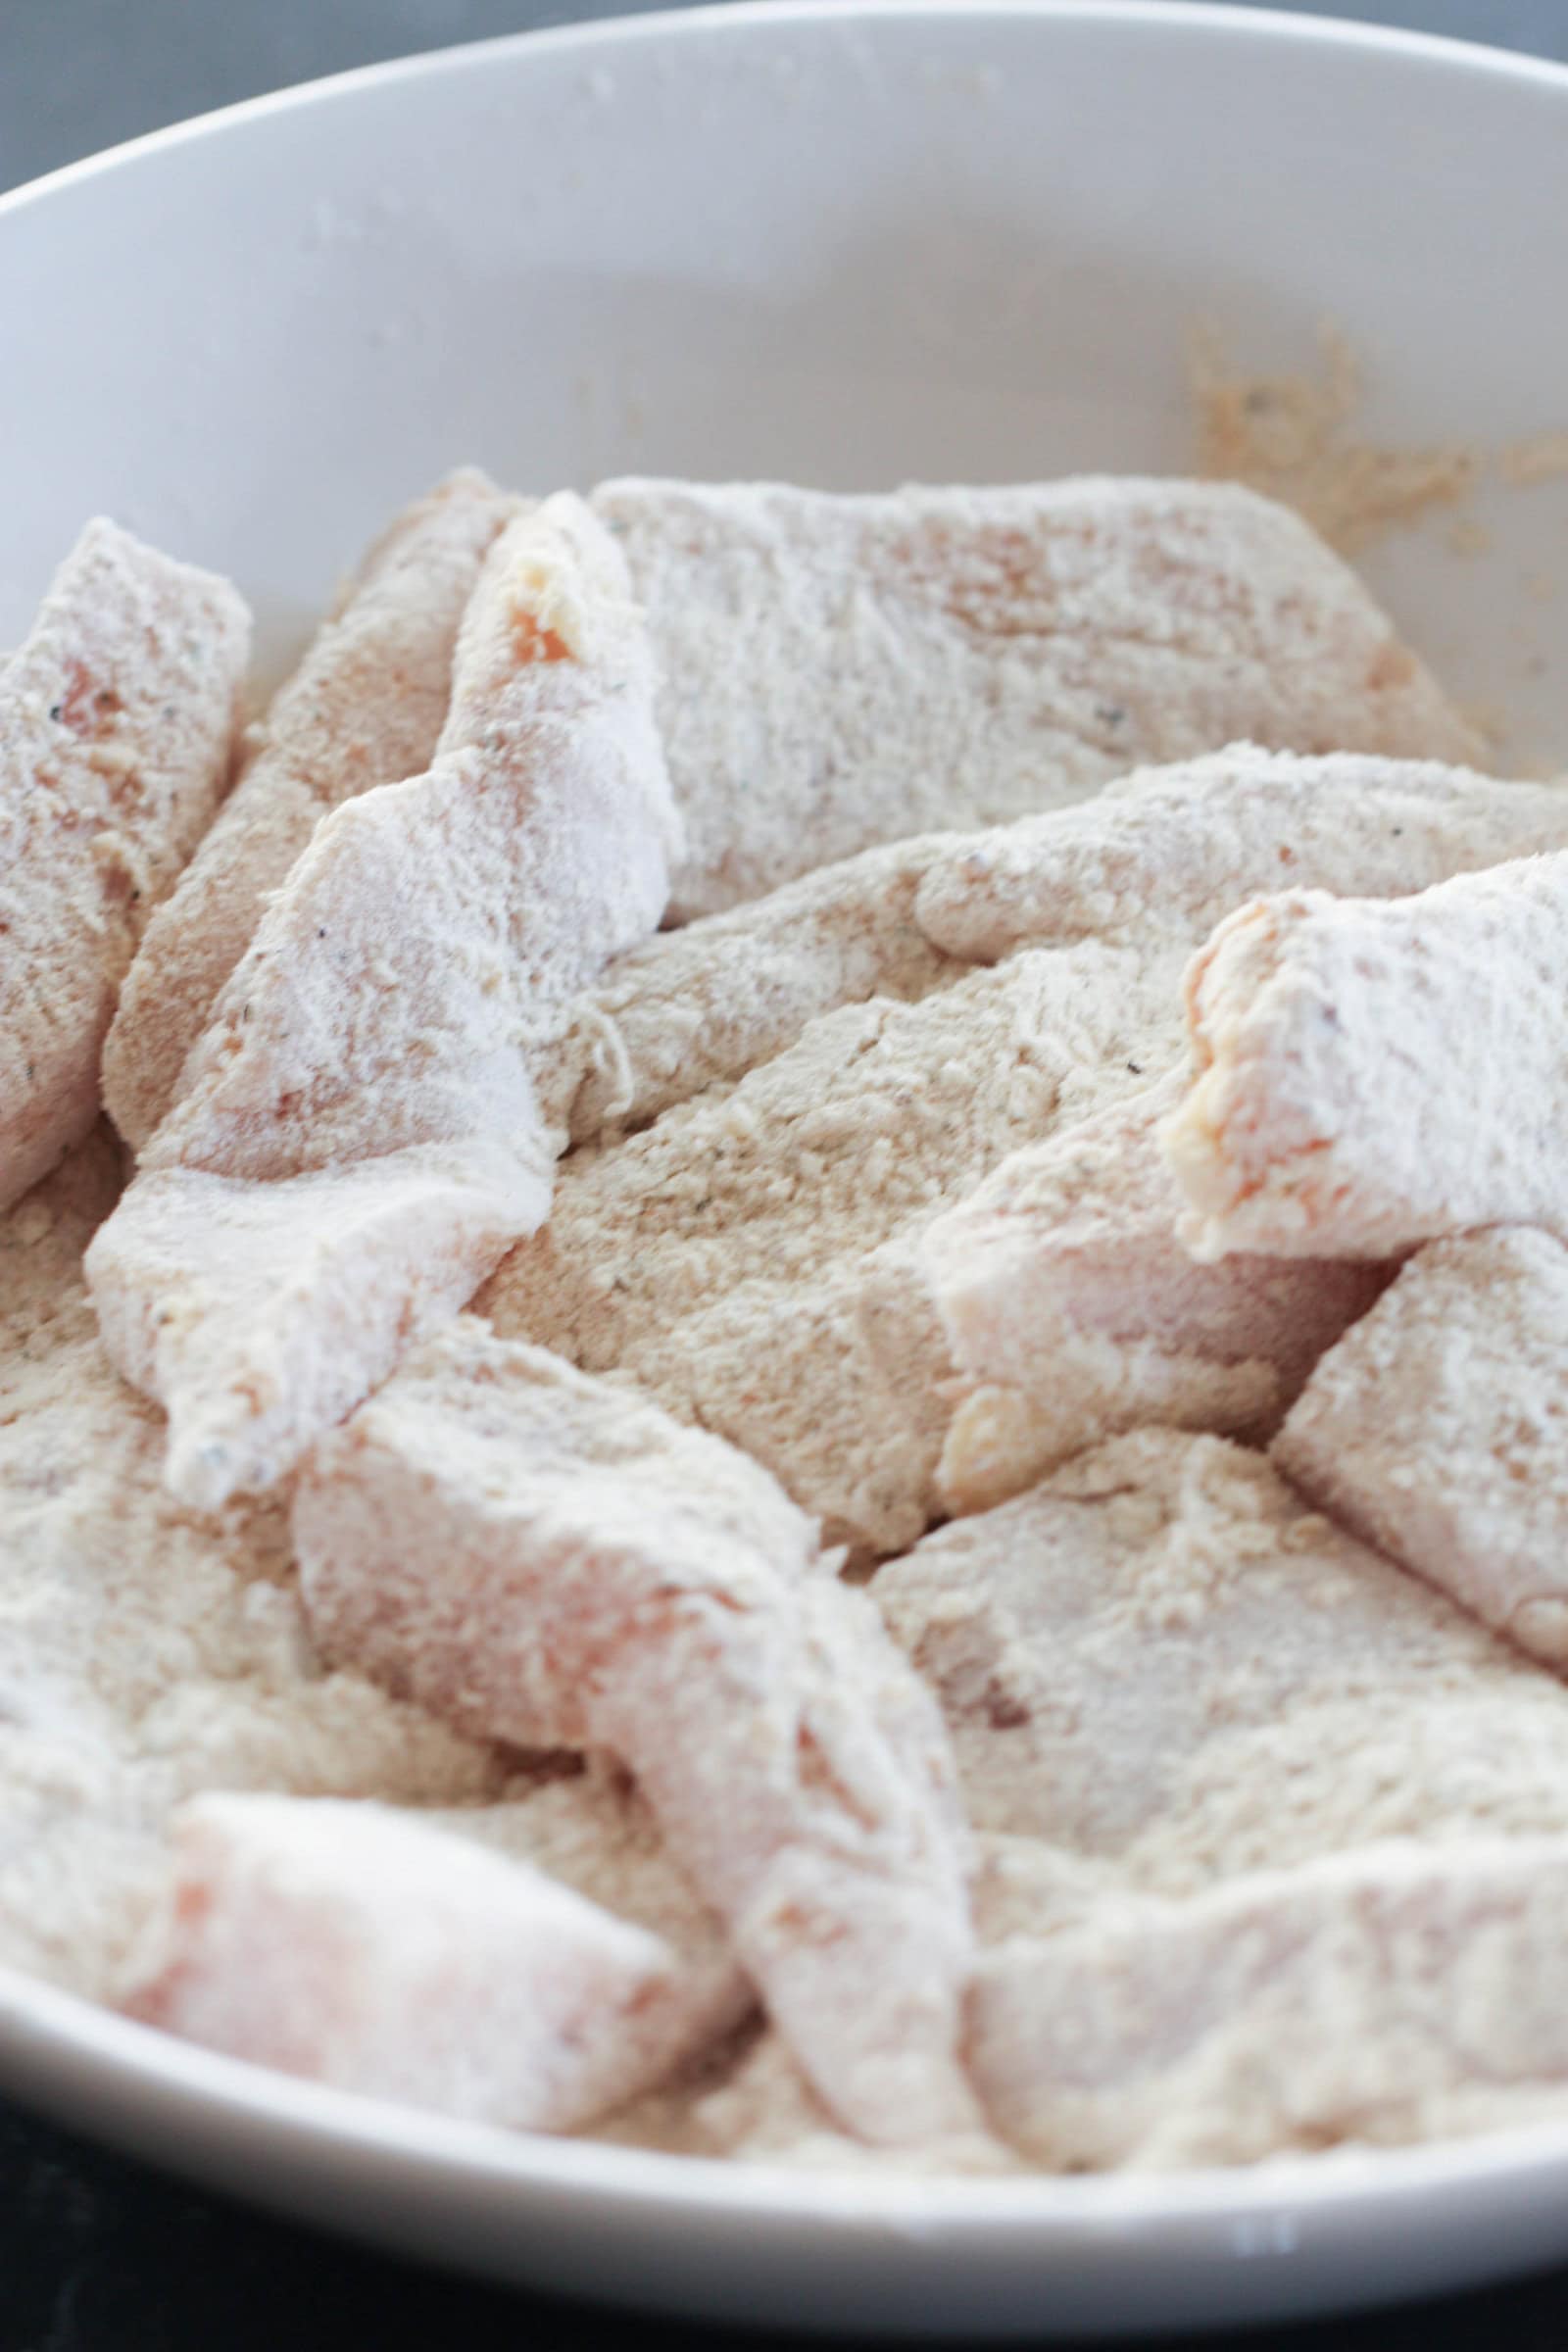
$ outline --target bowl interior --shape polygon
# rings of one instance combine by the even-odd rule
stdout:
[[[79,519],[98,509],[236,575],[257,603],[270,664],[289,651],[357,549],[395,504],[461,458],[536,490],[626,469],[782,476],[843,488],[1104,468],[1182,469],[1194,447],[1184,361],[1195,322],[1211,321],[1250,369],[1312,368],[1322,321],[1341,327],[1367,363],[1366,434],[1403,444],[1459,441],[1487,448],[1568,424],[1568,309],[1559,298],[1568,188],[1565,77],[1554,68],[1294,20],[1182,6],[869,6],[815,4],[635,20],[448,53],[265,101],[64,173],[0,205],[0,492],[7,517],[0,644],[12,641]],[[1551,605],[1568,557],[1568,479],[1521,490],[1489,478],[1463,554],[1437,527],[1386,543],[1366,568],[1459,694],[1507,717],[1515,762],[1568,758],[1568,639]]]

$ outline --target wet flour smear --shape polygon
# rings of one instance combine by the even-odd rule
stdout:
[[[1205,476],[1242,482],[1294,508],[1331,544],[1349,557],[1440,509],[1462,509],[1484,466],[1481,452],[1460,443],[1411,448],[1363,440],[1352,427],[1363,397],[1362,365],[1348,340],[1334,326],[1320,331],[1322,366],[1319,374],[1251,375],[1234,370],[1222,341],[1210,327],[1200,327],[1191,337],[1188,383],[1195,413],[1197,464]],[[1509,456],[1500,460],[1507,478]]]

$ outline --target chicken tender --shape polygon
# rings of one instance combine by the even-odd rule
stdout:
[[[436,764],[425,776],[360,795],[321,823],[219,998],[213,1022],[185,1063],[184,1092],[144,1152],[138,1179],[89,1253],[89,1280],[115,1360],[169,1411],[173,1490],[206,1509],[282,1477],[320,1430],[384,1377],[410,1343],[462,1305],[513,1238],[547,1212],[554,1149],[535,1101],[532,1058],[560,1029],[564,1002],[659,918],[676,827],[656,734],[647,645],[613,547],[577,501],[563,496],[510,526],[491,553],[460,636],[453,703]],[[221,1179],[222,1246],[208,1221],[220,1188],[189,1178]]]
[[[1074,808],[1027,818],[952,847],[921,878],[913,911],[922,935],[950,956],[992,963],[1022,946],[1136,936],[1159,927],[1179,928],[1197,944],[1242,902],[1285,883],[1344,895],[1398,897],[1419,892],[1453,875],[1568,845],[1568,783],[1500,782],[1463,767],[1348,755],[1301,759],[1239,743],[1208,758],[1129,775]]]
[[[596,1372],[621,1365],[654,1390],[681,1385],[690,1351],[676,1325],[730,1294],[767,1284],[792,1290],[837,1263],[851,1262],[972,1188],[1009,1150],[1138,1086],[1144,1054],[1155,1070],[1182,1053],[1178,980],[1185,954],[1180,943],[1123,950],[1089,941],[1074,949],[1018,955],[997,969],[956,970],[951,984],[911,1004],[881,997],[820,1016],[788,1049],[732,1086],[715,1085],[622,1143],[580,1149],[561,1165],[551,1224],[513,1252],[477,1305],[509,1336],[528,1337]]]
[[[1300,1390],[1318,1357],[1373,1303],[1388,1281],[1387,1269],[1348,1262],[1237,1257],[1211,1267],[1195,1263],[1176,1239],[1177,1193],[1156,1146],[1156,1123],[1178,1098],[1184,1079],[1179,1071],[1155,1088],[1006,1158],[984,1184],[928,1227],[919,1244],[920,1274],[937,1307],[961,1393],[947,1432],[937,1484],[950,1513],[980,1510],[1015,1494],[1076,1451],[1138,1425],[1253,1434],[1266,1432]]]
[[[412,1331],[427,1330],[462,1303],[473,1272],[505,1251],[521,1216],[542,1219],[549,1209],[548,1177],[518,1170],[505,1147],[416,1146],[367,1160],[264,1183],[184,1168],[151,1171],[139,1177],[91,1257],[94,1300],[103,1343],[115,1363],[144,1394],[166,1399],[171,1417],[165,1472],[171,1491],[197,1509],[218,1509],[235,1492],[237,1463],[245,1492],[265,1492],[282,1478],[321,1431],[344,1417],[398,1359]]]
[[[1561,977],[1568,947],[1568,856],[1559,854],[1459,876],[1408,900],[1335,900],[1310,890],[1260,901],[1231,915],[1194,961],[1186,985],[1196,1078],[1164,1131],[1165,1149],[1187,1203],[1180,1231],[1195,1255],[1211,1260],[1234,1250],[1308,1256],[1386,1257],[1467,1227],[1519,1222],[1568,1231],[1568,1033]]]
[[[553,1118],[581,1143],[609,1128],[641,1125],[716,1082],[734,1080],[789,1048],[820,1014],[878,996],[915,1003],[976,963],[995,964],[1019,949],[1179,934],[1195,945],[1241,901],[1288,876],[1300,885],[1366,894],[1413,892],[1460,871],[1557,847],[1568,838],[1568,788],[1495,781],[1459,768],[1348,755],[1307,759],[1239,745],[1208,758],[1142,772],[1104,788],[1094,800],[981,832],[915,836],[814,870],[761,898],[650,940],[617,959],[578,1005],[549,1082]]]
[[[952,1369],[907,1252],[913,1236],[1016,1148],[1131,1090],[1181,1054],[1177,991],[1185,945],[1165,939],[1149,949],[1083,943],[1069,950],[1019,954],[997,968],[965,971],[910,1005],[881,996],[811,1021],[793,1046],[732,1087],[715,1086],[615,1148],[588,1147],[563,1162],[550,1224],[514,1250],[474,1303],[503,1333],[549,1347],[590,1372],[619,1370],[675,1414],[721,1434],[761,1459],[836,1541],[884,1551],[914,1540],[928,1522],[945,1420],[936,1391]]]
[[[1181,1903],[1126,1898],[1099,1906],[1078,1926],[1040,1940],[1012,1939],[985,1957],[972,1999],[969,2049],[975,2081],[997,2124],[1040,2164],[1053,2169],[1165,2168],[1253,2161],[1288,2148],[1310,2151],[1338,2141],[1402,2142],[1517,2120],[1568,2085],[1568,2029],[1560,1996],[1561,1952],[1568,1930],[1568,1838],[1464,1841],[1438,1850],[1396,1841],[1241,1879]]]
[[[103,1054],[104,1097],[122,1134],[137,1149],[146,1143],[172,1102],[186,1055],[208,1023],[215,1001],[251,940],[268,895],[281,886],[322,815],[358,794],[421,773],[431,763],[447,714],[457,631],[487,551],[517,507],[479,472],[465,468],[405,511],[369,553],[342,608],[322,625],[296,674],[278,691],[253,758],[172,895],[154,914],[124,983]]]
[[[873,844],[939,826],[994,823],[1083,797],[1143,761],[1189,758],[1240,738],[1305,753],[1343,751],[1464,760],[1477,742],[1352,574],[1294,514],[1232,484],[1085,478],[1004,489],[905,489],[889,496],[844,497],[769,484],[710,485],[634,479],[602,484],[592,504],[619,541],[652,630],[661,675],[660,716],[690,845],[671,891],[679,917],[711,913]]]
[[[675,1854],[728,1924],[737,1951],[823,2096],[850,2126],[874,2140],[962,2132],[975,2121],[955,2054],[959,2002],[970,1961],[965,1840],[937,1712],[884,1639],[865,1598],[839,1586],[817,1552],[814,1529],[757,1465],[710,1436],[682,1428],[632,1395],[585,1378],[544,1351],[506,1345],[468,1318],[435,1341],[318,1452],[300,1480],[293,1520],[307,1608],[322,1645],[473,1732],[525,1744],[609,1748],[633,1771]]]
[[[1551,1235],[1503,1229],[1427,1246],[1410,1260],[1379,1307],[1321,1361],[1274,1446],[1276,1463],[1316,1504],[1554,1666],[1568,1666],[1568,1472],[1561,1455],[1568,1416],[1568,1253]]]
[[[128,2013],[223,2053],[329,2084],[471,2120],[548,2132],[569,2131],[650,2086],[681,2053],[668,2034],[676,1963],[668,1947],[523,1862],[505,1859],[383,1806],[243,1794],[201,1797],[174,1819],[174,1896],[154,1972],[126,1997]]]
[[[0,1208],[19,1199],[89,1131],[99,1113],[99,1057],[121,985],[154,907],[170,890],[213,815],[227,782],[250,637],[249,610],[228,582],[162,555],[102,518],[88,524],[52,583],[27,640],[0,668]]]
[[[1568,1777],[1568,1691],[1439,1593],[1312,1513],[1261,1458],[1220,1439],[1143,1429],[1079,1457],[1016,1500],[944,1528],[878,1572],[871,1591],[892,1632],[943,1703],[975,1829],[1033,1839],[1102,1865],[1111,1881],[1154,1892],[1186,1892],[1248,1869],[1289,1866],[1377,1838],[1559,1835]]]
[[[419,1818],[496,1854],[527,1864],[569,1887],[588,1902],[630,1922],[672,1951],[677,1966],[657,2012],[660,2047],[644,2078],[655,2088],[758,2016],[757,1994],[733,1952],[724,1925],[674,1861],[648,1805],[619,1764],[604,1754],[587,1759],[563,1753],[529,1762],[520,1792],[494,1803],[425,1810]]]
[[[141,1157],[144,1167],[194,1166],[262,1180],[471,1133],[525,1134],[533,1092],[526,1052],[557,1032],[562,1004],[659,921],[679,834],[652,714],[653,680],[647,641],[615,549],[578,501],[564,493],[510,525],[489,556],[459,634],[451,710],[430,773],[357,797],[320,825],[217,1004],[214,1020],[187,1063],[182,1095]],[[499,1092],[501,1116],[480,1115]]]
[[[642,1125],[715,1083],[737,1080],[793,1045],[814,1018],[874,997],[913,1003],[956,976],[954,961],[926,938],[913,911],[922,876],[967,836],[925,836],[876,849],[812,871],[756,901],[656,936],[613,960],[601,984],[581,998],[541,1087],[554,1123],[566,1127],[574,1144],[595,1139],[608,1129]]]

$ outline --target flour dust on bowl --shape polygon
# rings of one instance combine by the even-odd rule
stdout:
[[[1452,780],[1481,714],[1498,776],[1547,776],[1568,763],[1568,652],[1552,625],[1568,484],[1548,458],[1568,409],[1568,323],[1556,299],[1568,217],[1568,72],[1379,31],[1159,0],[1159,5],[773,5],[587,25],[389,66],[207,119],[0,201],[0,378],[12,388],[0,643],[21,645],[60,555],[99,512],[188,564],[230,576],[254,610],[262,673],[277,677],[346,564],[394,511],[448,569],[449,638],[494,546],[530,580],[575,564],[589,601],[563,606],[533,642],[575,631],[631,678],[611,711],[587,658],[581,686],[539,682],[597,743],[612,743],[623,843],[612,1014],[631,1045],[655,1031],[655,960],[676,955],[694,998],[758,1030],[776,1008],[724,1005],[725,959],[705,941],[769,941],[781,906],[833,954],[845,908],[905,938],[897,910],[920,902],[885,1035],[921,1054],[934,1088],[951,1059],[942,1023],[1072,984],[1102,959],[1141,1038],[1160,1024],[1187,953],[1252,888],[1246,846],[1259,807],[1349,810],[1320,867],[1340,892],[1433,888],[1434,906],[1469,906],[1466,869],[1556,847],[1541,784]],[[1192,333],[1206,324],[1250,372],[1295,377],[1331,322],[1367,364],[1354,436],[1374,509],[1380,445],[1445,452],[1456,501],[1355,554],[1396,638],[1320,550],[1284,602],[1357,660],[1339,676],[1332,741],[1280,726],[1277,754],[1165,739],[1139,756],[1179,763],[1108,790],[1090,849],[1053,881],[1088,906],[1094,875],[1125,875],[1205,808],[1235,896],[1210,905],[1189,867],[1161,939],[1106,931],[1039,944],[1039,908],[1004,857],[879,847],[853,805],[836,808],[829,883],[789,865],[791,845],[759,833],[745,882],[707,842],[690,793],[675,834],[600,538],[647,559],[647,491],[627,486],[530,513],[510,490],[588,492],[611,476],[798,482],[829,493],[1192,471]],[[650,2146],[501,2131],[244,2066],[16,1970],[0,1986],[0,2084],[129,2148],[296,2214],[490,2275],[633,2305],[867,2331],[1082,2333],[1285,2317],[1503,2276],[1567,2255],[1568,2127],[1544,2110],[1497,2132],[1206,2167],[1200,2134],[1172,2169],[1027,2174],[938,2165],[720,2162]],[[902,1554],[877,1583],[887,1624],[943,1696],[967,1770],[963,1641],[1036,1602],[1019,1564],[1097,1528],[1105,1575],[1141,1559],[1151,1514],[1186,1494],[1206,1527],[1250,1527],[1250,1554],[1293,1607],[1359,1576],[1357,1593],[1397,1571],[1289,1500],[1284,1481],[1227,1436],[1137,1427],[1167,1409],[1175,1365],[1217,1432],[1255,1439],[1248,1394],[1182,1353],[1196,1300],[1225,1294],[1235,1261],[1174,1265],[1156,1190],[1171,1102],[1125,1086],[994,1176],[921,1241],[962,1365],[979,1385],[939,1471],[956,1513],[910,1551],[930,1513],[880,1422],[844,1415],[845,1442],[759,1417],[720,1311],[701,1352],[701,1396],[649,1342],[629,1405],[568,1331],[598,1329],[566,1273],[522,1250],[478,1299],[493,1325],[455,1324],[302,1483],[318,1623],[363,1608],[345,1535],[366,1470],[439,1512],[460,1557],[473,1496],[423,1455],[425,1385],[478,1467],[476,1493],[514,1459],[541,1394],[588,1457],[724,1495],[726,1528],[798,1555],[824,1725],[840,1675],[895,1687],[885,1630],[826,1599],[812,1530],[694,1417],[760,1453],[838,1544]],[[1113,1204],[1134,1222],[1140,1298],[1162,1301],[1092,1470],[1076,1470],[1078,1436],[1009,1418],[1008,1222],[1072,1200],[1081,1248],[1030,1262],[1040,1316],[1100,1272],[1108,1150],[1141,1174]],[[1288,1936],[1304,2017],[1321,1933],[1386,1920],[1387,1887],[1320,1856],[1299,1817],[1274,1825],[1226,1814],[1247,1890],[1192,1902],[1186,1952],[1208,1952],[1240,2014],[1260,1999],[1231,1931]],[[1549,1760],[1563,1693],[1532,1661],[1411,1577],[1390,1605],[1432,1676],[1464,1674],[1475,1754],[1513,1721]],[[597,1135],[638,1104],[605,1165],[659,1173],[662,1137],[713,1117],[680,1102],[653,1053],[593,1073],[554,1107],[587,1167]],[[477,1779],[463,1733],[365,1694],[365,1736],[384,1743],[387,1795],[440,1810],[442,1824],[495,1785]],[[1500,1839],[1457,1896],[1444,1880],[1444,1843],[1399,1887],[1412,1918],[1499,1901],[1557,1824],[1544,1772],[1510,1782]],[[276,1468],[204,1433],[165,1504],[178,1574],[186,1518],[260,1542],[243,1496]],[[1420,1276],[1348,1258],[1316,1289],[1313,1349],[1420,1322]],[[578,1951],[627,2016],[691,2034],[691,2016],[663,2009],[659,1937],[568,1908]],[[1049,1692],[992,1691],[992,1733],[1006,1725],[1072,1804],[1139,1810],[1136,1759],[1109,1753],[1097,1777],[1050,1746]],[[714,1898],[798,2048],[832,2076],[832,2017],[748,1918],[744,1886]],[[1074,1644],[1074,1705],[1109,1707],[1126,1625],[1096,1617],[1096,1592],[1053,1592],[1031,1640]],[[278,1854],[269,1798],[216,1798],[192,1869],[220,1851],[233,1917]],[[1301,1256],[1286,1222],[1253,1352],[1299,1389]],[[856,1277],[856,1330],[919,1360],[932,1330],[900,1321],[906,1263],[878,1248]],[[1435,1756],[1428,1787],[1412,1744],[1377,1835],[1477,1827]],[[474,1192],[472,1281],[495,1259],[482,1236],[533,1217],[549,1159],[522,1156]],[[646,1720],[621,1694],[591,1736],[654,1783],[669,1819],[703,1812],[702,1777],[661,1784]],[[1051,2059],[1051,2010],[1072,1979],[1073,1937],[1045,1938],[1055,1972],[1010,1980],[991,2008]],[[842,1268],[819,1268],[803,1336],[781,1309],[763,1362],[822,1362],[846,1328]],[[745,1986],[720,1937],[701,1950],[705,2030],[744,2033]],[[1319,1398],[1276,1458],[1339,1503]],[[1249,1669],[1249,1594],[1174,1594]],[[561,1233],[613,1229],[614,1177],[562,1182]],[[1028,1781],[997,1775],[992,1845],[1039,1835]],[[1115,2162],[1091,2085],[1054,2162]],[[1152,1869],[1122,1944],[1165,1933],[1180,1888]],[[547,1745],[581,1740],[581,1723],[488,1715],[483,1736]],[[138,1183],[253,1183],[152,1147]],[[155,1137],[184,1036],[121,1120]],[[626,1801],[613,1780],[528,1787],[529,1807]],[[248,1636],[284,1644],[282,1570],[258,1582]],[[626,949],[646,929],[667,865],[689,930]],[[906,1806],[897,1835],[947,1857],[941,1803]],[[483,1905],[509,1872],[467,1852],[453,1903]],[[1366,1639],[1366,1686],[1408,1704],[1401,1659]],[[878,2062],[843,2089],[874,2131],[893,2081]],[[1279,1905],[1269,1865],[1315,1871],[1309,1917]],[[467,622],[458,669],[484,695],[494,648]],[[931,2132],[966,2129],[952,2082],[931,2082]],[[445,1672],[428,1650],[394,1661],[422,1699]],[[1030,1104],[979,1103],[1012,1153]],[[548,2119],[567,2116],[582,2083],[530,2083]],[[1545,1852],[1530,1918],[1548,1927],[1557,1854]],[[1268,1702],[1297,1737],[1305,1719],[1290,1682]],[[843,1115],[842,1080],[822,1063],[817,1110]],[[1374,1541],[1403,1542],[1396,1483]],[[1022,817],[1022,806],[964,808],[964,826]],[[909,2017],[944,2000],[910,1968]],[[1270,711],[1310,664],[1281,658]],[[460,460],[476,474],[406,508]],[[662,712],[676,784],[692,751]],[[371,1920],[384,1890],[368,1862],[358,1885]],[[1403,696],[1398,741],[1384,741],[1387,695]],[[380,1644],[397,1644],[397,1593],[384,1598]],[[257,1702],[247,1739],[280,1744]],[[971,1578],[974,1609],[952,1609],[954,1582]]]

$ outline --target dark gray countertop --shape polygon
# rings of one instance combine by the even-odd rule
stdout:
[[[0,2103],[0,2352],[277,2352],[277,2347],[359,2345],[375,2352],[457,2343],[466,2352],[573,2342],[585,2327],[628,2352],[663,2352],[666,2345],[749,2343],[766,2352],[786,2339],[710,2335],[683,2326],[595,2319],[563,2306],[448,2281],[263,2219],[79,2142]],[[0,188],[167,122],[301,79],[415,50],[592,15],[644,13],[651,0],[617,0],[617,6],[527,6],[516,0],[0,0]],[[1515,2352],[1561,2352],[1568,2339],[1568,2272],[1521,2286],[1351,2323],[1259,2331],[1244,2340],[1287,2352],[1466,2352],[1504,2342]],[[1368,18],[1568,58],[1568,0],[1388,0],[1358,8],[1321,0],[1313,13]]]

